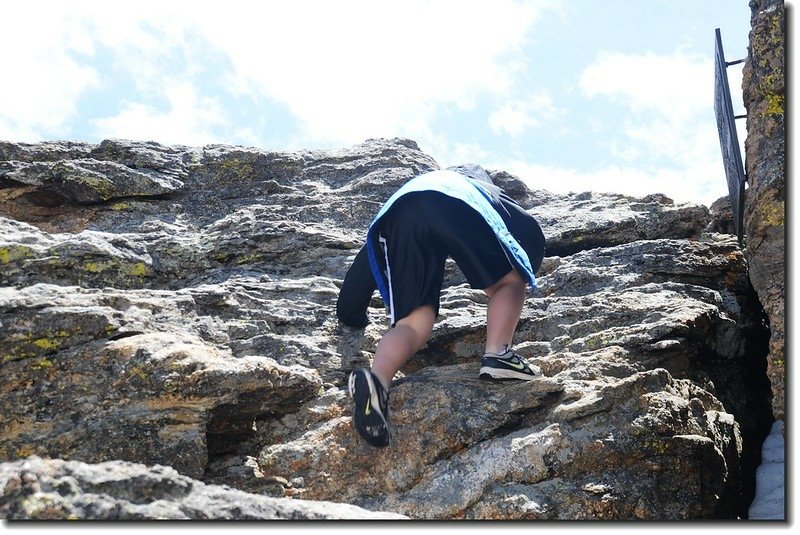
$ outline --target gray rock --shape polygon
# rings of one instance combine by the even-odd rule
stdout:
[[[276,479],[302,474],[306,496],[320,499],[345,495],[349,502],[377,509],[390,507],[416,518],[687,518],[728,514],[736,508],[742,448],[738,425],[725,406],[746,421],[758,403],[716,392],[715,383],[742,387],[748,376],[745,329],[728,314],[735,314],[744,323],[735,293],[742,290],[743,257],[730,236],[706,242],[643,241],[560,259],[540,281],[551,295],[529,299],[519,327],[517,348],[544,371],[546,378],[535,383],[497,387],[476,380],[483,339],[483,298],[464,287],[451,287],[443,296],[440,322],[427,346],[403,370],[406,377],[395,382],[391,403],[396,443],[387,450],[371,454],[375,463],[363,466],[367,451],[350,428],[348,399],[330,395],[323,408],[316,402],[285,418],[260,428],[262,451],[258,458],[260,471]],[[515,473],[502,463],[515,440],[532,441],[526,464],[541,456],[550,460],[538,473]],[[676,472],[668,484],[662,476],[648,476],[653,453],[675,464]],[[684,456],[709,464],[702,474],[683,460]],[[648,504],[631,505],[632,496],[662,496]],[[527,498],[514,499],[506,490],[526,487]],[[579,492],[586,487],[617,489],[613,492]],[[693,416],[679,424],[680,417],[690,406]],[[685,277],[695,284],[667,282]],[[649,431],[630,425],[640,421]],[[714,394],[729,401],[724,407]]]
[[[39,143],[16,143],[5,141],[0,141],[0,161],[16,160],[26,162],[54,162],[67,159],[89,158],[96,145],[84,142],[66,141],[47,141]]]
[[[478,363],[440,367],[411,375],[396,383],[391,400],[395,439],[390,448],[376,451],[360,441],[350,427],[348,404],[325,412],[342,415],[305,429],[284,422],[271,433],[284,433],[281,442],[264,448],[258,459],[259,467],[266,477],[300,475],[305,483],[303,497],[325,500],[331,495],[372,510],[391,509],[415,518],[493,518],[518,519],[633,518],[692,518],[713,516],[720,505],[719,497],[731,493],[731,476],[740,444],[735,422],[713,398],[687,381],[676,381],[664,370],[637,373],[619,380],[571,380],[564,374],[525,384],[497,385],[477,380]],[[527,507],[526,500],[516,506],[509,504],[505,492],[521,485],[551,487],[538,512]],[[614,489],[605,499],[593,492],[574,493],[575,484],[584,486],[590,483]],[[612,358],[613,351],[597,351],[592,359]],[[624,361],[624,353],[616,352],[616,358]],[[592,356],[581,358],[583,367]]]
[[[113,285],[119,287],[140,286],[144,284],[143,279],[153,276],[152,258],[143,243],[135,236],[128,236],[116,233],[86,230],[78,234],[65,233],[53,234],[43,232],[34,226],[11,219],[0,217],[0,263],[3,267],[0,277],[0,284],[22,286],[45,282],[91,286]]]
[[[698,237],[709,221],[708,208],[700,204],[687,203],[675,205],[672,200],[661,194],[653,194],[640,199],[617,194],[584,192],[577,194],[572,193],[558,196],[527,210],[538,220],[547,239],[547,256],[565,256],[583,250],[617,245],[643,239],[678,238]]]
[[[68,160],[57,162],[50,170],[50,176],[43,180],[44,185],[49,187],[57,194],[73,202],[82,203],[102,202],[124,197],[144,197],[161,195],[175,192],[183,186],[182,182],[171,177],[147,170],[136,170],[115,162],[107,162],[90,159]]]
[[[403,515],[371,512],[348,504],[328,502],[315,502],[286,498],[275,498],[250,494],[224,486],[208,485],[179,474],[173,468],[157,465],[152,467],[120,461],[112,461],[91,465],[75,461],[45,460],[34,456],[22,461],[0,464],[0,515],[7,520],[144,520],[149,519],[200,520],[309,520],[404,519]]]
[[[708,208],[675,204],[661,195],[635,198],[609,194],[559,194],[529,190],[520,179],[501,170],[490,171],[494,179],[539,219],[550,241],[536,291],[527,299],[514,347],[543,369],[546,377],[530,384],[492,384],[475,379],[485,336],[485,294],[468,288],[459,270],[449,261],[438,324],[429,343],[405,365],[391,393],[394,444],[387,450],[371,450],[353,433],[346,384],[349,370],[368,365],[386,325],[383,304],[376,296],[368,310],[370,324],[359,332],[340,325],[333,314],[338,289],[378,207],[410,177],[439,166],[410,139],[372,140],[342,150],[287,152],[215,145],[200,148],[111,140],[98,144],[0,144],[0,397],[0,460],[13,461],[35,455],[95,463],[117,460],[172,467],[182,475],[262,495],[345,502],[376,510],[395,510],[416,518],[676,519],[727,518],[743,515],[750,498],[740,489],[754,473],[768,388],[753,382],[766,349],[760,308],[749,286],[745,260],[733,237],[706,233]],[[70,181],[54,184],[52,166],[88,166],[125,197],[103,197],[84,190],[65,197]],[[185,509],[181,496],[164,493],[158,507]],[[148,195],[131,186],[132,177],[153,179]],[[148,518],[162,514],[152,507],[141,514]],[[163,195],[159,180],[176,188]]]
[[[751,10],[751,27],[748,59],[743,69],[742,91],[748,118],[745,146],[746,173],[749,186],[746,191],[744,217],[747,255],[752,283],[768,316],[771,333],[770,352],[767,361],[767,374],[772,385],[772,400],[774,419],[785,419],[786,351],[785,347],[786,225],[786,94],[785,72],[786,12],[783,0],[754,0],[749,3]]]
[[[44,185],[44,181],[49,178],[50,171],[53,166],[53,163],[39,161],[33,162],[22,162],[9,160],[7,161],[0,161],[0,180],[11,181],[31,186],[40,186]]]
[[[706,230],[707,232],[729,234],[736,235],[735,224],[733,218],[733,214],[729,196],[724,196],[713,202],[709,208],[711,219]]]
[[[197,478],[203,476],[209,452],[244,433],[245,437],[255,417],[288,411],[316,394],[322,385],[316,370],[296,365],[282,366],[272,357],[261,355],[234,356],[228,348],[215,344],[213,325],[208,318],[191,317],[192,297],[154,291],[129,292],[85,290],[40,284],[21,290],[0,287],[0,310],[3,381],[0,388],[4,402],[4,424],[0,436],[0,459],[12,459],[34,454],[96,462],[113,458],[153,464],[168,464],[182,473]]]
[[[166,147],[154,142],[134,142],[126,140],[115,139],[103,141],[91,150],[91,158],[101,161],[113,161],[121,164],[131,169],[136,169],[144,171],[150,170],[184,182],[188,177],[188,166],[199,158],[197,150],[189,147],[178,146]]]

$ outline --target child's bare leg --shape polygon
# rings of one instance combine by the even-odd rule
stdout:
[[[525,298],[526,282],[515,268],[499,281],[483,291],[490,297],[487,310],[487,325],[486,352],[498,353],[504,350],[505,345],[511,345],[513,336],[520,318]]]
[[[407,316],[396,322],[394,327],[387,331],[379,343],[376,352],[371,371],[376,375],[387,390],[395,374],[410,357],[425,345],[432,331],[435,320],[435,313],[433,307],[429,305],[425,305],[414,310]]]

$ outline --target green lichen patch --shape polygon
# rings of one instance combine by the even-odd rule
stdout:
[[[102,274],[106,278],[110,280],[116,276],[143,278],[149,274],[148,266],[143,262],[130,263],[114,259],[104,261],[87,261],[82,264],[82,267],[85,272],[93,275]]]
[[[0,247],[0,264],[9,264],[9,263],[31,257],[33,254],[30,247],[18,245],[13,245],[9,246],[4,246]]]
[[[57,350],[61,345],[61,340],[54,338],[40,338],[33,341],[33,345],[41,349],[48,350]]]
[[[242,265],[254,263],[260,261],[262,257],[260,253],[256,252],[249,254],[245,255],[236,259],[236,265]]]
[[[35,363],[30,367],[34,370],[39,370],[51,368],[55,365],[50,359],[46,358],[42,358],[35,361]]]
[[[653,437],[643,441],[644,447],[648,450],[650,450],[660,456],[664,455],[668,451],[669,447],[668,441],[662,438],[658,437]]]
[[[107,200],[114,196],[114,183],[106,177],[97,173],[80,173],[72,176],[76,189],[85,191],[84,195],[90,199],[95,198],[101,200]]]
[[[9,336],[0,339],[1,357],[2,362],[20,361],[27,359],[39,359],[35,365],[34,369],[41,369],[53,364],[44,357],[54,354],[60,350],[68,339],[75,334],[63,329],[52,332],[22,333],[13,333]]]
[[[83,264],[86,272],[93,273],[99,273],[111,268],[115,265],[111,262],[87,262]]]
[[[129,271],[130,275],[137,277],[143,277],[148,274],[147,265],[142,262],[137,262],[131,267]]]
[[[253,177],[255,174],[255,170],[252,162],[243,161],[241,158],[232,158],[221,161],[219,165],[220,169],[239,177],[248,179]]]
[[[759,85],[759,90],[762,94],[773,95],[783,94],[784,82],[783,70],[779,67],[774,70],[775,71],[769,73],[764,76]]]
[[[128,370],[128,374],[133,377],[137,378],[142,381],[147,381],[150,376],[143,366],[133,366]]]
[[[605,333],[598,333],[587,336],[583,340],[583,348],[586,350],[593,350],[610,345],[613,341],[613,337]]]
[[[784,115],[784,95],[770,94],[766,96],[767,106],[764,114],[765,116]]]
[[[785,223],[785,207],[784,202],[777,201],[770,203],[765,203],[759,206],[758,211],[761,220],[765,225],[775,227],[782,227]]]

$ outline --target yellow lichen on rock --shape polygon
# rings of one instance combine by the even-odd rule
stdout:
[[[781,201],[776,201],[776,202],[763,205],[759,207],[758,212],[761,217],[763,223],[770,226],[777,227],[782,227],[785,223],[785,204]]]
[[[32,252],[29,247],[17,245],[15,245],[8,247],[0,247],[0,264],[5,264],[32,256]]]
[[[43,358],[38,360],[33,364],[32,369],[37,370],[45,369],[53,367],[54,363],[50,360],[46,358]]]
[[[40,338],[33,341],[33,345],[41,349],[50,350],[57,350],[61,345],[61,341],[55,339],[45,338]]]
[[[775,115],[783,115],[784,111],[784,95],[771,94],[766,96],[767,103],[767,107],[764,113],[766,116]]]
[[[130,274],[137,277],[143,277],[147,275],[147,265],[142,262],[138,262],[132,266],[131,271],[130,269]]]

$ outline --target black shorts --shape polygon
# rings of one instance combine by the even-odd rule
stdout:
[[[438,316],[440,295],[443,283],[445,263],[448,256],[453,258],[472,288],[485,289],[493,285],[514,269],[494,232],[481,215],[463,201],[438,192],[425,191],[406,194],[397,201],[383,217],[375,235],[378,242],[374,244],[380,267],[388,272],[390,301],[390,325],[410,314],[415,309],[424,305],[431,305]]]

